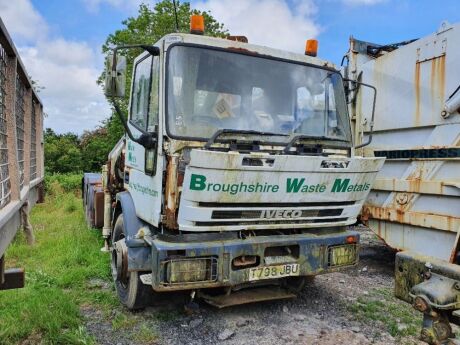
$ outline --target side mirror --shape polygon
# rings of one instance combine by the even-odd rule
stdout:
[[[105,79],[105,95],[109,97],[118,97],[122,98],[125,96],[126,76],[126,72],[127,66],[126,61],[126,57],[117,55],[116,53],[112,53],[107,56],[106,62]]]
[[[157,134],[154,135],[141,129],[142,135],[136,139],[133,135],[127,123],[126,119],[115,98],[125,96],[126,74],[127,65],[125,56],[117,56],[117,50],[124,49],[141,48],[153,56],[157,56],[160,55],[160,50],[157,46],[141,45],[127,45],[116,47],[112,53],[108,54],[106,61],[105,91],[105,95],[111,98],[113,106],[129,138],[133,141],[145,147],[147,152],[157,147]],[[155,134],[159,130],[156,128]],[[153,169],[155,165],[153,164]]]

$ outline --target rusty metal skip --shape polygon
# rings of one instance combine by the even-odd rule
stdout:
[[[460,255],[459,251],[460,207],[460,24],[452,25],[444,21],[436,32],[426,37],[390,45],[379,45],[351,38],[347,55],[349,63],[345,68],[345,74],[348,78],[372,84],[377,88],[379,95],[376,106],[376,118],[372,144],[362,151],[364,156],[386,157],[386,161],[363,208],[361,219],[381,238],[390,246],[400,251],[396,258],[396,276],[395,295],[411,304],[424,315],[422,339],[431,344],[454,343],[450,322],[459,324],[460,292]],[[355,87],[350,108],[356,141],[360,142],[368,136],[369,118],[363,115],[363,110],[371,106],[371,95],[364,90]]]

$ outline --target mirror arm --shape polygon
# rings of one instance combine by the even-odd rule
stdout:
[[[157,46],[146,45],[135,44],[133,45],[116,46],[113,50],[113,57],[112,72],[114,76],[116,73],[117,58],[117,54],[118,50],[125,49],[137,48],[141,48],[146,51],[153,56],[157,56],[160,55],[160,50]]]
[[[374,92],[373,98],[373,102],[371,118],[369,125],[369,131],[368,140],[364,143],[355,146],[355,149],[361,148],[366,146],[370,144],[372,142],[373,134],[374,121],[375,111],[376,104],[377,90],[374,86],[359,81],[355,81],[347,78],[343,78],[343,80],[363,86],[371,88]]]
[[[131,140],[141,145],[147,149],[150,149],[155,148],[157,141],[151,134],[145,131],[141,130],[142,135],[138,138],[135,138],[132,133],[128,125],[126,120],[123,115],[121,110],[118,105],[114,97],[112,97],[112,102],[114,106],[115,110],[128,136]]]

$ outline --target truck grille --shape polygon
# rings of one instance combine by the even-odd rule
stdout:
[[[299,227],[300,228],[327,226],[342,223],[349,223],[355,221],[355,216],[358,204],[354,201],[338,201],[336,202],[270,203],[237,203],[199,202],[195,204],[182,204],[182,216],[179,211],[179,218],[183,217],[180,221],[179,225],[182,229],[192,231],[200,229],[217,230],[236,230],[246,226],[251,226],[251,230],[262,229],[268,229],[274,226],[278,229]]]
[[[248,210],[250,211],[242,210],[216,210],[212,212],[212,219],[249,219],[260,218],[260,220],[272,220],[264,218],[264,211],[260,210]],[[343,209],[311,209],[307,210],[299,210],[299,214],[298,217],[328,217],[339,216],[343,213]],[[276,212],[276,210],[273,211]]]

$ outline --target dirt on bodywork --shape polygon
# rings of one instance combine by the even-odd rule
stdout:
[[[364,228],[358,228],[362,235],[361,259],[359,265],[344,271],[316,277],[314,281],[308,284],[295,299],[266,302],[218,309],[201,302],[200,307],[192,316],[183,312],[183,296],[176,295],[168,301],[163,300],[141,312],[133,313],[119,307],[112,310],[109,316],[91,307],[82,308],[81,312],[85,318],[87,331],[94,337],[99,344],[192,344],[196,345],[215,344],[309,344],[327,345],[338,344],[364,345],[369,344],[424,344],[418,340],[418,334],[421,323],[421,314],[412,309],[411,306],[393,297],[394,269],[394,253],[386,248],[374,235]]]

